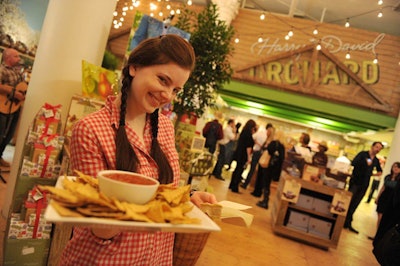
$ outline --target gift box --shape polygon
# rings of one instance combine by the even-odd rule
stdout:
[[[309,215],[294,211],[290,211],[290,213],[287,225],[285,226],[289,227],[294,228],[294,229],[306,232],[308,231],[308,226],[310,217]]]
[[[56,178],[58,177],[61,170],[61,166],[60,164],[52,165],[48,165],[45,169],[43,165],[42,165],[35,163],[32,162],[24,158],[23,163],[21,169],[20,175],[22,176],[35,177],[50,178],[51,179]]]
[[[33,131],[38,133],[41,135],[52,135],[58,133],[61,127],[61,105],[56,105],[54,106],[47,103],[45,103],[42,107],[37,114],[35,119],[34,122]]]
[[[315,235],[322,238],[328,239],[330,238],[330,234],[332,227],[332,222],[328,222],[323,220],[311,217],[309,220],[308,231],[308,233]]]
[[[297,206],[307,209],[312,209],[313,201],[314,201],[314,197],[300,193],[298,199],[296,203]]]
[[[52,227],[52,223],[47,223],[45,222],[37,226],[36,235],[35,232],[35,226],[29,226],[29,224],[24,221],[15,219],[16,218],[11,218],[8,236],[8,239],[49,239],[51,234]]]
[[[316,198],[314,198],[312,206],[312,210],[320,213],[328,215],[332,215],[331,211],[330,213],[331,206],[331,202],[329,201],[324,200]]]
[[[21,220],[17,218],[11,217],[10,222],[9,230],[8,234],[8,238],[11,239],[21,239],[32,238],[32,235],[29,235],[30,233],[28,229],[28,224]]]

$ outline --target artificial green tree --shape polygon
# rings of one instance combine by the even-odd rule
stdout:
[[[190,42],[194,48],[196,56],[196,65],[194,71],[185,85],[183,90],[177,95],[177,99],[174,103],[174,110],[177,114],[179,119],[184,114],[194,114],[200,118],[208,107],[215,107],[216,94],[224,85],[230,81],[233,71],[227,57],[233,52],[232,39],[234,35],[234,30],[232,26],[228,26],[225,22],[218,19],[218,10],[215,4],[210,3],[203,11],[196,15],[195,13],[186,8],[179,17],[176,27],[191,33]]]

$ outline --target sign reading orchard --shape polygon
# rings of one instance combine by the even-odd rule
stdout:
[[[313,71],[313,80],[319,80],[323,84],[332,83],[345,85],[350,83],[348,75],[339,70],[331,61],[318,60],[311,65],[309,58],[302,59],[300,54],[293,63],[293,60],[284,63],[276,61],[266,63],[264,67],[258,70],[258,75],[263,77],[270,81],[295,85],[299,83],[299,74],[292,70],[295,65],[301,70],[303,77],[307,77],[309,71]],[[376,48],[384,38],[385,34],[381,33],[371,42],[367,41],[353,44],[344,42],[338,37],[334,35],[326,35],[319,40],[320,44],[332,54],[340,52],[355,51],[369,52],[373,55],[376,55]],[[252,54],[263,55],[276,54],[282,52],[294,51],[307,45],[308,44],[295,44],[286,42],[282,44],[280,38],[267,38],[260,42],[255,42],[250,49]],[[374,84],[378,82],[379,78],[379,64],[374,64],[372,60],[362,60],[360,63],[353,60],[345,60],[342,63],[361,78],[365,84]],[[318,41],[312,38],[311,43],[315,43]]]

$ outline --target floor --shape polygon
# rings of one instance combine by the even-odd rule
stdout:
[[[238,265],[254,266],[265,265],[328,266],[361,266],[378,265],[372,253],[372,242],[367,238],[375,233],[376,219],[375,204],[362,202],[356,212],[354,218],[353,226],[360,231],[358,235],[343,229],[337,249],[326,250],[284,237],[272,233],[270,211],[256,206],[258,199],[251,195],[252,190],[251,186],[246,190],[240,188],[241,194],[231,193],[228,188],[231,171],[224,171],[223,175],[227,181],[221,181],[211,177],[209,180],[209,184],[218,200],[228,200],[251,206],[253,207],[245,212],[255,215],[251,227],[247,228],[243,225],[236,225],[225,222],[218,223],[222,230],[211,234],[205,247],[196,265],[200,266],[229,265],[233,266]],[[0,218],[0,238],[1,244],[0,265],[2,261],[3,242],[5,226],[5,219]],[[7,185],[0,182],[0,207],[4,200]],[[7,146],[5,159],[12,161],[13,146]],[[272,184],[272,198],[274,194],[276,184]],[[8,179],[8,173],[3,173],[4,178]]]
[[[253,207],[245,212],[255,215],[251,228],[220,222],[221,232],[215,232],[211,234],[205,247],[196,265],[199,266],[222,265],[236,265],[256,266],[261,265],[285,265],[308,266],[359,266],[378,265],[372,253],[372,242],[367,236],[373,236],[375,231],[377,215],[375,210],[376,206],[374,202],[369,203],[361,202],[354,216],[353,226],[360,231],[358,235],[347,230],[342,231],[337,249],[326,250],[277,235],[272,232],[270,211],[256,206],[258,199],[251,195],[252,188],[240,189],[241,194],[232,193],[228,188],[231,172],[224,171],[223,176],[227,179],[223,182],[212,177],[209,180],[209,184],[213,189],[218,200],[228,200],[251,206]],[[273,183],[271,200],[274,196],[276,184]]]

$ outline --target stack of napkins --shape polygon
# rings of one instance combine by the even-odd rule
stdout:
[[[243,222],[246,227],[250,227],[254,216],[242,211],[251,208],[251,206],[241,204],[230,201],[222,201],[217,204],[213,204],[205,203],[201,205],[201,210],[207,214],[211,219],[216,220],[220,220],[229,223],[239,225],[243,225]]]

